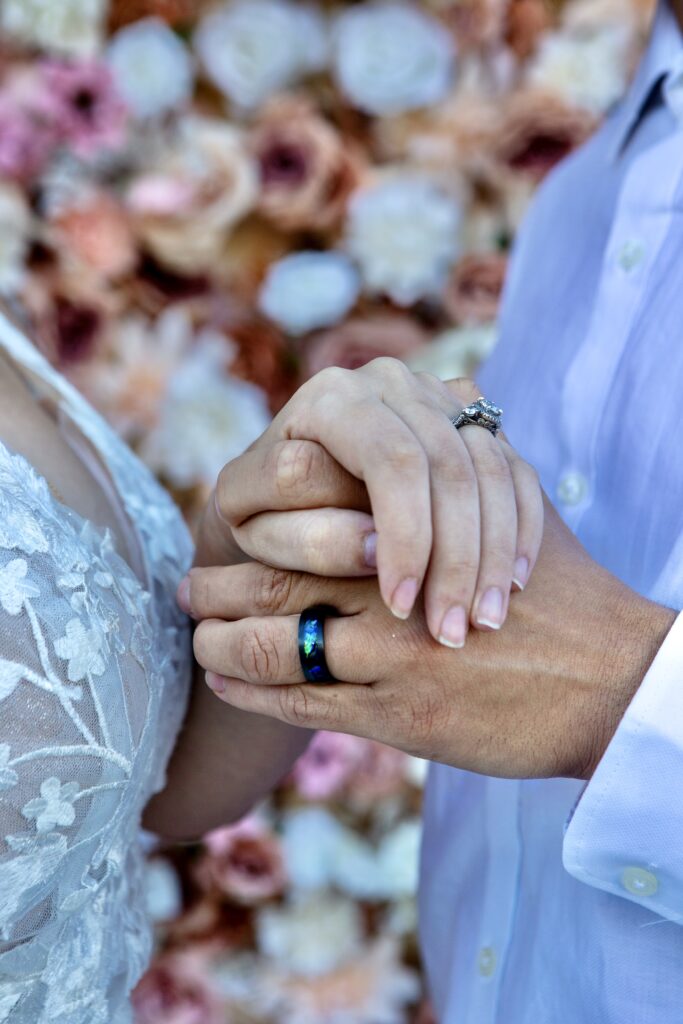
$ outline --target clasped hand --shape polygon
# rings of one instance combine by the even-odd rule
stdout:
[[[304,386],[253,447],[224,469],[204,520],[199,549],[204,567],[195,568],[179,590],[179,601],[197,620],[195,654],[217,696],[233,706],[302,727],[330,729],[373,738],[420,756],[486,774],[519,777],[556,776],[589,778],[673,620],[673,613],[643,600],[592,561],[546,501],[544,536],[542,495],[535,475],[504,440],[474,425],[457,432],[448,420],[478,394],[470,382],[442,382],[413,374],[392,360],[379,360],[360,371],[326,371]],[[298,656],[297,629],[300,611],[319,602],[335,606],[341,617],[326,622],[326,660],[339,683],[322,686],[304,683]],[[228,560],[239,563],[220,567],[210,563]]]

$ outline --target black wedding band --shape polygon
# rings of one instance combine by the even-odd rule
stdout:
[[[339,616],[337,610],[330,606],[318,605],[304,610],[300,616],[298,631],[298,648],[302,671],[307,682],[321,684],[338,682],[330,672],[326,661],[325,652],[324,623],[327,618]]]

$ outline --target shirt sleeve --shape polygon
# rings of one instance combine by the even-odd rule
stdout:
[[[635,902],[669,920],[683,925],[683,612],[674,623],[588,785],[583,792],[564,835],[563,857],[565,869],[579,881]]]

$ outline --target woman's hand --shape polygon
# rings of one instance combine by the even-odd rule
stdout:
[[[200,565],[237,560],[236,551],[274,566],[327,576],[378,575],[383,601],[399,619],[407,619],[423,586],[428,631],[445,646],[461,647],[470,623],[482,629],[499,629],[506,617],[511,586],[524,587],[536,561],[543,528],[543,508],[537,476],[503,438],[474,425],[457,431],[450,420],[479,394],[471,381],[459,380],[446,384],[428,375],[411,373],[400,361],[382,358],[354,371],[327,369],[304,384],[255,445],[223,470],[205,519],[200,546]],[[224,557],[219,544],[230,545],[233,557]]]

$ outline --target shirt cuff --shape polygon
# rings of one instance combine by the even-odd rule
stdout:
[[[683,613],[678,616],[577,805],[564,835],[563,858],[565,869],[579,881],[630,900],[670,920],[683,924]]]

